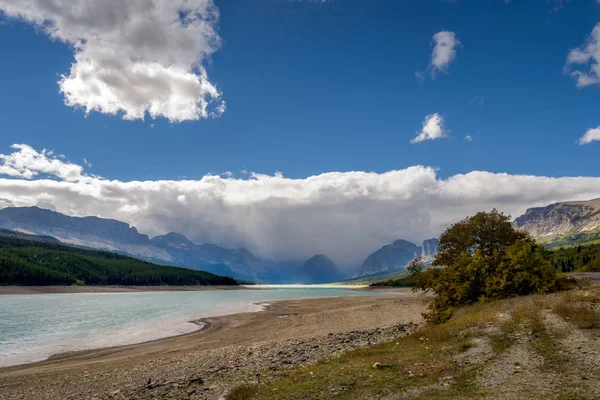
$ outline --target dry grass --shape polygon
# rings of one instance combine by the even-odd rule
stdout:
[[[600,329],[600,289],[596,288],[592,288],[588,290],[579,290],[569,294],[556,304],[553,310],[555,313],[561,316],[566,320],[574,324],[581,329]]]
[[[389,343],[349,352],[339,357],[330,358],[312,365],[306,365],[282,371],[279,375],[256,387],[251,397],[238,397],[257,399],[355,399],[392,398],[431,399],[454,398],[486,398],[486,392],[475,384],[477,375],[487,364],[460,364],[454,361],[474,350],[474,343],[482,339],[491,343],[493,351],[490,357],[498,357],[516,343],[526,343],[530,350],[542,356],[544,362],[541,368],[558,375],[565,373],[564,366],[570,361],[557,344],[568,332],[556,332],[548,328],[544,317],[550,309],[582,328],[597,328],[600,323],[598,308],[600,304],[600,290],[578,291],[547,296],[538,295],[479,304],[458,309],[451,320],[443,324],[425,326],[413,335],[395,340]],[[565,387],[564,398],[569,398],[572,388]],[[375,367],[375,362],[386,368]]]
[[[244,384],[235,387],[227,394],[226,399],[229,400],[248,400],[253,398],[257,391],[257,387],[245,384]]]
[[[474,305],[458,310],[453,318],[445,324],[426,326],[417,333],[379,346],[351,351],[339,357],[324,360],[314,365],[300,367],[286,371],[281,376],[264,386],[258,386],[254,399],[369,399],[388,396],[408,390],[416,390],[422,392],[415,398],[445,398],[450,392],[453,396],[468,397],[476,393],[476,389],[472,383],[474,371],[465,371],[457,366],[454,360],[455,354],[468,351],[473,347],[472,339],[483,335],[483,331],[495,323],[500,310],[510,307],[512,300],[507,301]],[[444,378],[452,377],[451,388],[444,384]],[[386,368],[375,368],[374,363],[384,364]]]

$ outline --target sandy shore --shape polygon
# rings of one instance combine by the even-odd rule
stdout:
[[[406,293],[410,293],[412,292],[412,288],[408,287],[401,287],[379,286],[365,286],[363,287],[353,288],[352,290],[358,291],[373,292],[386,292],[388,293],[393,292]]]
[[[405,295],[387,295],[368,297],[348,297],[284,301],[271,304],[264,312],[239,314],[203,319],[206,326],[202,331],[135,345],[73,353],[38,363],[0,369],[0,399],[139,399],[167,397],[177,399],[217,399],[233,385],[241,382],[266,379],[291,365],[314,362],[319,359],[371,344],[392,340],[416,329],[421,320],[421,313],[425,308],[422,298],[407,291]]]
[[[221,286],[217,285],[213,286],[79,286],[74,285],[70,286],[0,286],[0,295],[7,294],[42,294],[65,293],[108,293],[131,292],[140,292],[177,291],[196,291],[219,290],[228,290],[251,289],[251,287],[235,286]]]

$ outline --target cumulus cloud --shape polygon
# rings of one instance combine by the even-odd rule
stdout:
[[[597,23],[593,29],[591,34],[584,45],[578,48],[572,49],[567,56],[567,61],[565,67],[565,71],[571,75],[576,81],[577,87],[584,87],[600,83],[600,23]]]
[[[444,119],[440,114],[437,113],[426,116],[421,129],[417,134],[417,136],[409,142],[412,144],[418,143],[427,140],[434,140],[446,137],[446,131],[444,128]]]
[[[588,144],[594,141],[600,141],[600,125],[599,127],[590,129],[577,141],[581,145]]]
[[[221,93],[209,80],[203,64],[220,46],[220,38],[216,31],[219,14],[212,0],[108,0],[98,1],[76,0],[0,0],[0,12],[34,25],[53,39],[69,44],[73,50],[75,59],[68,73],[62,75],[58,83],[66,105],[84,109],[86,113],[93,111],[121,116],[125,119],[142,119],[147,112],[152,118],[164,117],[174,122],[204,118],[221,114],[226,109]]]
[[[439,235],[448,224],[480,211],[495,207],[514,216],[521,215],[528,207],[543,205],[558,201],[595,198],[600,197],[600,178],[573,177],[555,178],[474,171],[441,179],[433,167],[413,166],[409,168],[382,173],[366,172],[333,172],[297,179],[257,174],[252,174],[246,179],[208,175],[199,180],[118,181],[84,175],[80,180],[63,179],[64,173],[54,173],[55,179],[25,179],[25,175],[10,174],[13,178],[0,178],[0,206],[44,206],[66,214],[81,216],[91,215],[122,220],[135,226],[143,233],[156,235],[171,231],[181,232],[198,243],[209,242],[230,246],[245,246],[257,254],[275,259],[306,259],[316,253],[325,253],[342,266],[355,267],[371,252],[401,237],[416,242]],[[3,162],[20,157],[29,148],[17,147],[13,153],[2,157]],[[22,162],[21,170],[58,170],[39,167],[34,159],[31,163]],[[52,163],[55,159],[46,152],[46,156]]]
[[[464,138],[464,140],[468,142],[472,142],[473,138],[472,140],[472,136],[468,135],[467,134]]]
[[[442,31],[437,33],[433,36],[434,46],[432,54],[432,59],[429,68],[432,78],[435,78],[437,72],[446,72],[450,64],[456,57],[456,47],[460,45],[460,44],[454,32]]]
[[[23,144],[15,144],[10,146],[17,151],[7,155],[0,154],[0,175],[7,175],[9,176],[30,179],[41,174],[50,175],[65,181],[76,181],[82,178],[83,168],[78,165],[63,161],[61,156],[55,156],[53,152],[44,149],[40,152],[36,151],[30,146]]]

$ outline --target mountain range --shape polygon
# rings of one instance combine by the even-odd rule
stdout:
[[[586,201],[573,201],[556,203],[544,207],[530,208],[525,213],[514,220],[513,224],[516,228],[529,233],[539,242],[551,248],[555,247],[568,246],[574,244],[582,244],[600,242],[600,198]]]
[[[339,281],[348,278],[326,255],[316,255],[305,261],[275,261],[259,257],[246,248],[227,248],[211,243],[196,244],[181,233],[173,232],[151,238],[141,233],[134,227],[121,221],[96,217],[72,217],[57,212],[36,207],[9,207],[0,210],[0,228],[31,234],[55,238],[64,243],[85,248],[108,250],[165,265],[175,265],[232,277],[239,280],[269,283],[322,283]],[[562,202],[542,207],[531,208],[514,220],[513,225],[518,229],[528,232],[539,242],[549,247],[557,247],[578,244],[600,242],[600,199]],[[436,255],[439,239],[427,239],[420,246],[401,239],[382,247],[369,255],[359,267],[353,278],[401,273],[409,262],[418,256],[428,263]]]
[[[207,271],[219,275],[229,276],[239,280],[268,283],[317,283],[336,282],[347,278],[326,255],[318,254],[305,261],[275,261],[255,256],[251,251],[243,247],[231,249],[208,243],[196,244],[181,233],[173,232],[151,238],[126,223],[117,220],[94,217],[72,217],[57,212],[36,207],[9,207],[0,210],[0,228],[31,234],[52,237],[64,243],[85,248],[108,250],[165,265],[183,266],[191,269]],[[367,257],[360,268],[359,276],[365,276],[387,272],[400,271],[414,258],[420,256],[427,260],[431,260],[437,250],[438,239],[429,239],[419,246],[404,240],[399,240],[384,247]]]
[[[377,274],[394,272],[403,270],[408,263],[415,258],[420,257],[426,262],[433,260],[438,248],[439,243],[439,239],[429,239],[423,242],[422,246],[418,246],[405,240],[399,240],[395,241],[391,244],[384,246],[367,257],[367,258],[362,264],[356,277],[362,277]]]
[[[120,221],[95,217],[72,217],[57,212],[36,207],[11,207],[0,210],[0,227],[31,234],[51,236],[65,243],[86,248],[101,249],[134,256],[146,260],[161,264],[181,266],[197,270],[204,270],[216,274],[230,276],[240,280],[279,282],[286,281],[282,273],[285,269],[279,268],[271,261],[256,258],[250,251],[244,248],[228,249],[212,244],[195,244],[182,234],[174,232],[152,238],[138,232],[136,228]]]

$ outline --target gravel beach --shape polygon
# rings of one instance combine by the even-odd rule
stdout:
[[[43,362],[0,369],[0,399],[139,399],[162,398],[185,399],[219,399],[233,386],[243,382],[253,382],[268,379],[289,366],[308,363],[353,349],[392,340],[412,332],[422,324],[421,314],[425,309],[423,298],[407,290],[401,294],[366,297],[347,297],[282,301],[268,305],[263,312],[238,314],[204,319],[197,322],[205,324],[205,328],[197,332],[135,345],[64,354]]]

